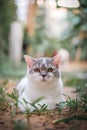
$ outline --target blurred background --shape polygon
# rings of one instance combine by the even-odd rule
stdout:
[[[76,86],[76,84],[85,82],[86,84],[87,78],[87,0],[6,0],[0,0],[0,79],[6,78],[6,79],[10,78],[17,79],[21,77],[25,74],[26,70],[26,65],[24,61],[23,54],[27,54],[34,57],[38,57],[45,56],[50,57],[55,56],[58,52],[58,54],[62,55],[61,68],[62,72],[63,70],[63,74],[64,84],[67,85],[72,86]]]

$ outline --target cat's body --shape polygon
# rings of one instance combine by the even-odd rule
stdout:
[[[60,72],[58,64],[59,64],[59,59],[55,59],[58,57],[52,58],[39,58],[35,60],[28,56],[25,56],[25,60],[27,64],[27,74],[20,82],[17,87],[17,88],[19,95],[19,106],[22,111],[24,111],[26,109],[26,105],[23,100],[24,98],[27,102],[31,103],[35,101],[37,99],[41,97],[44,97],[38,104],[35,104],[39,107],[39,103],[41,105],[46,104],[48,109],[54,109],[58,103],[65,100],[63,96],[63,83],[62,81]],[[28,103],[28,107],[30,108],[30,111],[33,111],[33,108]]]

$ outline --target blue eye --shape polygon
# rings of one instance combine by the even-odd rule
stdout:
[[[36,72],[40,72],[40,69],[39,68],[35,68],[34,71]]]
[[[53,68],[49,68],[48,67],[47,72],[53,72]]]

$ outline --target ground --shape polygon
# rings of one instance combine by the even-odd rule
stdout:
[[[87,128],[87,119],[86,120],[82,119],[80,119],[80,115],[86,116],[87,117],[87,113],[80,113],[80,111],[76,112],[74,111],[70,111],[70,109],[66,108],[65,107],[61,113],[60,114],[58,110],[46,111],[40,114],[36,113],[29,114],[29,116],[25,114],[20,114],[22,113],[15,114],[15,112],[12,116],[10,109],[9,108],[5,108],[2,110],[0,110],[0,130],[86,130]],[[75,88],[72,88],[64,86],[64,93],[72,98],[74,98],[76,97],[76,93]],[[16,83],[16,81],[12,80],[8,80],[6,84],[5,82],[5,88],[7,93],[11,93]],[[69,117],[71,119],[69,120],[58,122],[60,119],[65,119]],[[79,119],[73,119],[72,116],[77,116],[75,115],[79,115]],[[1,86],[4,81],[4,79],[2,79],[0,80],[0,84]],[[78,68],[78,65],[77,66]]]
[[[56,123],[57,120],[63,119],[69,117],[71,117],[73,113],[74,116],[74,113],[69,111],[70,110],[66,109],[64,110],[63,110],[61,114],[56,110],[51,111],[47,112],[43,112],[43,113],[39,115],[37,114],[30,114],[30,119],[28,129],[31,130],[78,130],[76,129],[82,130],[86,130],[87,126],[87,122],[83,120],[72,120],[66,123],[62,122],[60,123]],[[13,123],[11,122],[15,121],[19,121],[21,123],[20,121],[22,121],[22,124],[25,124],[27,123],[27,119],[25,114],[17,114],[16,116],[12,117],[11,118],[10,110],[8,109],[4,109],[6,110],[0,111],[0,130],[12,130],[14,127],[14,130],[18,130],[17,129],[15,125],[15,129]],[[66,95],[67,94],[73,98],[75,98],[76,94],[75,92],[75,88],[64,87],[64,91]],[[13,88],[15,84],[16,83],[12,80],[11,80],[6,84],[5,88],[9,88],[7,90],[8,93],[11,93],[11,91]],[[23,125],[24,130],[28,128],[25,128],[25,125]],[[0,81],[3,82],[3,81],[4,80]]]

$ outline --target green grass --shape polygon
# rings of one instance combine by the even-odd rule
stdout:
[[[74,72],[63,72],[62,75],[63,80],[64,84],[64,86],[75,87],[82,85],[86,83],[87,83],[87,79],[82,79],[76,76],[76,74],[80,73],[77,71]],[[86,73],[87,71],[84,72],[83,70],[82,73]]]
[[[2,110],[9,105],[8,104],[8,103],[5,90],[3,87],[0,87],[0,110]]]
[[[87,117],[85,116],[78,115],[74,115],[70,117],[69,117],[59,120],[54,120],[53,123],[56,124],[54,123],[59,123],[63,122],[68,123],[69,121],[76,120],[86,120],[87,122]]]
[[[20,62],[22,63],[18,66],[14,65],[15,64],[8,60],[4,61],[6,62],[2,61],[0,64],[0,78],[6,78],[4,79],[8,78],[13,79],[11,78],[16,79],[20,78],[25,75],[26,71],[26,66],[25,62]]]
[[[62,114],[61,112],[63,111],[65,107],[68,107],[71,112],[73,112],[73,115],[69,115],[69,117],[64,118],[60,120],[58,119],[54,119],[56,120],[52,123],[70,122],[68,121],[75,120],[87,120],[87,118],[84,114],[84,117],[81,113],[86,113],[87,111],[87,85],[86,83],[84,84],[79,84],[77,88],[77,92],[79,93],[80,100],[76,99],[72,99],[72,98],[68,96],[68,99],[64,102],[59,103],[61,104],[57,104],[56,109],[57,107],[58,114]],[[4,112],[8,107],[10,110],[10,115],[13,122],[14,120],[15,124],[14,122],[14,130],[18,130],[19,128],[24,130],[26,126],[27,125],[22,125],[20,121],[16,122],[15,122],[14,118],[15,117],[16,117],[18,113],[23,114],[25,114],[27,120],[27,124],[29,127],[30,122],[30,118],[32,113],[31,113],[29,108],[26,108],[25,113],[21,113],[18,108],[18,94],[16,90],[14,89],[12,93],[10,94],[6,93],[6,89],[5,91],[4,86],[5,85],[7,81],[3,83],[0,87],[0,110]],[[28,102],[24,100],[27,106],[28,104],[32,105],[30,106],[33,107],[35,111],[34,110],[33,115],[34,113],[40,115],[44,112],[50,112],[48,111],[47,110],[47,106],[46,104],[40,105],[39,106],[39,101],[40,101],[45,97],[41,97],[37,99],[33,102],[31,103],[28,103]],[[37,105],[38,103],[39,107],[38,109]],[[79,111],[80,113],[80,115],[76,115],[78,114],[77,113],[79,114]]]

